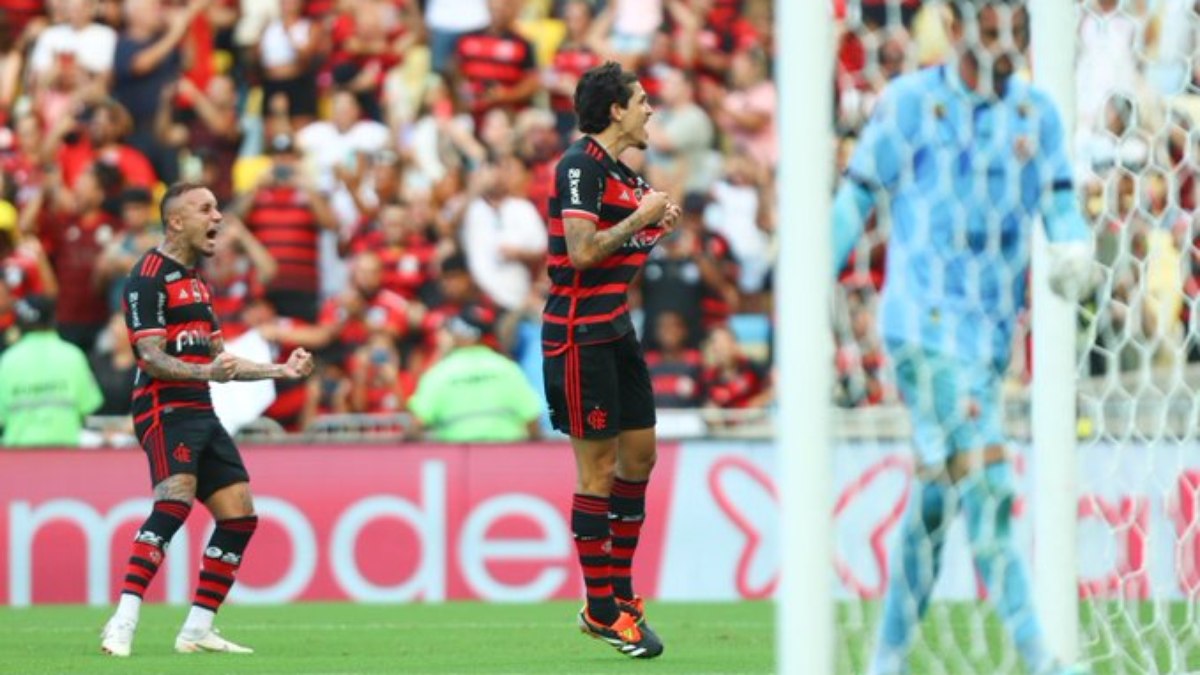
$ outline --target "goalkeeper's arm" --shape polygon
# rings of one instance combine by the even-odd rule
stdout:
[[[875,205],[875,193],[869,187],[850,177],[843,180],[835,198],[833,212],[834,220],[833,243],[833,268],[836,275],[843,268],[863,232],[864,222]]]
[[[1069,301],[1076,301],[1091,290],[1093,277],[1094,246],[1092,234],[1079,209],[1076,197],[1069,180],[1055,183],[1042,213],[1048,239],[1049,267],[1049,282],[1052,290],[1061,297]]]

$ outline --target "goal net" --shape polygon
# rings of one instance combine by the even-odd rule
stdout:
[[[1200,4],[1191,0],[1083,0],[1075,3],[1075,114],[1064,117],[1075,188],[1095,245],[1097,287],[1075,306],[1077,317],[1077,541],[1061,564],[1076,565],[1080,619],[1077,643],[1081,662],[1101,673],[1200,672],[1196,595],[1200,590],[1200,334],[1200,211]],[[836,405],[834,552],[837,577],[837,671],[868,672],[877,638],[883,599],[909,502],[913,497],[913,424],[900,404],[905,382],[895,355],[884,348],[880,287],[888,277],[905,271],[887,269],[885,251],[896,224],[888,214],[902,207],[917,210],[917,222],[931,222],[925,211],[952,208],[963,185],[946,180],[928,185],[920,204],[886,205],[871,219],[835,289]],[[835,3],[837,169],[841,176],[890,80],[921,67],[946,62],[951,50],[946,5],[930,0],[840,0]],[[1025,672],[1025,667],[993,604],[973,552],[964,515],[947,526],[932,602],[912,642],[912,673]],[[1018,493],[1012,509],[1012,536],[1032,578],[1034,556],[1063,554],[1055,542],[1035,542],[1032,509],[1038,457],[1031,450],[1032,331],[1029,310],[1020,310],[1010,331],[982,320],[1012,352],[1003,377],[1002,421],[1014,454]],[[955,211],[949,230],[915,228],[904,236],[944,236],[978,253],[970,264],[929,269],[940,289],[958,282],[970,298],[988,293],[987,284],[1002,286],[996,312],[1027,305],[1023,257],[1007,256],[1001,215]],[[975,152],[986,165],[975,170],[1011,176],[1016,184],[1026,157],[1016,147],[1005,156]],[[947,412],[972,419],[971,383],[961,382],[964,410]],[[998,213],[1012,207],[1019,196],[1003,193],[991,200]],[[931,118],[939,117],[937,102],[930,103]]]

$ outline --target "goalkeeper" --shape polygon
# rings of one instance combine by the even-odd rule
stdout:
[[[1056,672],[1031,600],[1027,573],[1011,537],[1010,519],[1016,484],[1001,425],[1001,382],[1007,367],[1016,319],[1026,303],[1032,229],[1037,214],[1042,216],[1051,245],[1051,287],[1062,297],[1073,300],[1088,290],[1092,253],[1090,232],[1076,206],[1062,124],[1047,94],[1012,76],[1028,45],[1030,16],[1019,0],[949,0],[952,55],[948,64],[900,77],[889,85],[863,132],[835,201],[835,267],[843,267],[879,197],[885,197],[891,222],[886,281],[881,295],[879,323],[914,430],[916,478],[899,544],[891,564],[878,642],[871,669],[873,673],[905,672],[911,636],[927,608],[948,526],[959,510],[965,514],[969,539],[978,573],[1030,673]]]

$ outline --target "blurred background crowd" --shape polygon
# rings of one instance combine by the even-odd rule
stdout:
[[[121,320],[120,287],[134,260],[161,239],[156,200],[166,184],[183,178],[211,184],[226,216],[216,255],[203,264],[227,341],[256,329],[282,360],[294,346],[314,350],[320,363],[309,384],[280,387],[267,415],[287,431],[301,431],[327,416],[404,413],[426,372],[465,340],[479,342],[519,364],[534,392],[540,392],[540,316],[545,294],[546,212],[556,158],[576,134],[570,94],[580,73],[611,58],[638,73],[655,106],[649,149],[622,158],[684,207],[683,225],[655,250],[632,296],[661,408],[700,411],[761,410],[773,401],[771,327],[777,140],[771,0],[0,0],[0,350],[18,338],[13,303],[27,294],[56,296],[58,333],[87,353],[105,398],[100,415],[126,415],[134,358]],[[1200,291],[1196,171],[1200,161],[1200,4],[1191,0],[1079,0],[1078,111],[1073,149],[1080,197],[1111,275],[1111,308],[1084,333],[1094,374],[1179,358],[1200,361],[1200,348],[1187,341],[1191,301]],[[895,76],[948,58],[944,5],[934,0],[831,0],[837,35],[835,119],[838,169],[842,169],[881,89]],[[841,278],[835,324],[839,405],[856,407],[894,403],[896,396],[873,324],[887,225],[872,226]],[[1014,382],[1029,378],[1024,349],[1012,365]]]

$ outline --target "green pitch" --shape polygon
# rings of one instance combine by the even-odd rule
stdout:
[[[770,603],[685,604],[653,602],[648,608],[653,623],[668,645],[664,656],[653,661],[632,661],[599,642],[585,638],[574,628],[575,603],[399,605],[303,604],[275,607],[229,606],[222,611],[218,624],[230,638],[253,647],[259,652],[250,656],[173,654],[172,641],[187,608],[153,605],[145,607],[132,659],[116,659],[99,654],[99,631],[111,610],[74,606],[53,606],[19,610],[0,607],[0,672],[24,675],[130,673],[195,675],[200,672],[259,675],[408,673],[579,674],[625,672],[664,674],[764,674],[774,672],[774,606]],[[1107,616],[1099,623],[1089,608],[1081,614],[1094,673],[1200,671],[1200,645],[1194,606],[1178,602],[1166,607],[1109,603],[1098,610]],[[974,604],[937,604],[933,606],[913,655],[913,672],[1021,673],[992,613]],[[838,671],[856,674],[865,670],[878,607],[875,603],[845,603],[838,607]]]

